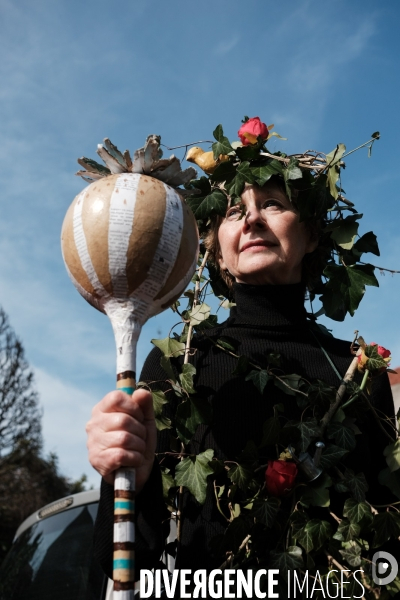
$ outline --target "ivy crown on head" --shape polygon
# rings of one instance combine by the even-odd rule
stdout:
[[[186,199],[195,216],[202,236],[206,235],[213,218],[225,215],[229,203],[240,203],[245,184],[257,184],[261,187],[272,177],[280,179],[289,199],[295,203],[301,221],[318,224],[319,234],[319,245],[315,252],[324,257],[322,266],[316,278],[307,284],[311,301],[318,295],[322,303],[322,308],[315,316],[323,314],[335,320],[342,321],[348,312],[353,316],[365,292],[365,285],[379,286],[374,273],[375,267],[361,260],[363,253],[380,254],[375,234],[371,231],[358,236],[359,222],[362,216],[344,195],[340,180],[341,169],[345,167],[343,160],[346,149],[345,144],[338,144],[334,150],[328,154],[308,150],[302,154],[288,155],[281,152],[269,152],[265,143],[273,136],[281,137],[257,119],[245,117],[239,134],[244,144],[230,142],[224,134],[222,125],[218,125],[212,134],[216,140],[212,145],[215,168],[210,174],[191,181],[184,186],[192,194]],[[264,135],[240,134],[251,122],[257,120],[256,127],[263,126]],[[216,268],[210,268],[210,276],[217,288],[220,276]],[[372,144],[381,136],[376,131],[369,141],[359,147],[368,146],[370,156]]]

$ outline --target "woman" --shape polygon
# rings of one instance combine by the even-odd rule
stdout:
[[[262,448],[263,424],[278,408],[288,421],[303,417],[295,395],[288,395],[280,388],[268,385],[261,394],[249,379],[235,373],[238,359],[214,344],[222,336],[235,343],[236,353],[264,368],[280,355],[279,368],[286,373],[295,373],[308,381],[324,381],[328,386],[339,387],[338,371],[343,377],[352,359],[347,342],[312,331],[304,306],[306,269],[319,252],[316,228],[300,221],[296,206],[287,198],[282,180],[273,178],[263,186],[246,185],[240,203],[228,208],[225,216],[215,219],[207,244],[226,281],[233,281],[235,306],[226,322],[194,338],[192,345],[196,350],[192,359],[197,371],[194,389],[213,406],[212,423],[199,425],[187,451],[196,455],[210,448],[219,461],[240,461],[246,448]],[[119,466],[134,466],[137,471],[137,535],[136,552],[138,569],[157,566],[169,525],[169,514],[164,505],[159,464],[154,459],[156,444],[159,461],[170,467],[166,453],[170,450],[169,430],[160,432],[158,446],[151,394],[141,388],[131,397],[119,391],[110,392],[95,408],[87,427],[90,462],[103,478],[96,537],[97,553],[107,573],[111,577],[113,473]],[[176,567],[182,569],[219,568],[228,550],[223,537],[227,523],[216,504],[213,483],[209,481],[206,500],[202,507],[190,494],[185,494],[182,512],[182,536],[176,559]],[[378,472],[385,467],[382,450],[388,443],[387,434],[377,426],[370,414],[358,418],[357,447],[344,464],[356,474],[363,469],[369,485],[369,501],[383,504],[386,496],[378,482]],[[387,375],[375,379],[372,401],[388,416],[394,413]],[[156,348],[149,354],[139,379],[150,382],[164,381],[169,378],[160,365],[161,352]],[[262,449],[264,463],[276,457],[275,445]],[[279,543],[280,532],[273,530],[265,554]],[[172,418],[176,407],[172,398],[168,407]],[[331,507],[337,500],[332,492]]]

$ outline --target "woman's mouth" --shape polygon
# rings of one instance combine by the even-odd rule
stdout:
[[[240,250],[240,252],[248,251],[253,252],[262,251],[264,250],[275,245],[271,242],[266,240],[254,240],[248,242],[244,244]]]

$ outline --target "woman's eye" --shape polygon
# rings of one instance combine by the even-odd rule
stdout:
[[[227,219],[232,218],[238,218],[242,213],[242,209],[238,206],[237,206],[230,208],[227,212],[226,217]]]
[[[274,199],[269,199],[264,202],[262,207],[264,208],[273,207],[281,207],[281,206],[280,202]]]

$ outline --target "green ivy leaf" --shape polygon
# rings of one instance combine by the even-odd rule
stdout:
[[[251,516],[268,527],[272,527],[274,523],[280,508],[281,501],[273,496],[269,498],[263,499],[258,498],[254,501],[253,506],[251,513]]]
[[[346,450],[341,447],[337,446],[333,444],[327,444],[322,453],[320,463],[320,467],[324,470],[337,463],[342,457],[348,453],[348,450]]]
[[[155,415],[156,426],[159,431],[171,428],[171,421],[167,417],[162,415],[163,407],[164,404],[169,403],[164,393],[159,390],[155,391],[151,391],[153,403],[153,407]]]
[[[210,316],[211,308],[205,303],[195,306],[189,313],[190,317],[190,324],[194,326],[198,325],[204,321],[206,321]]]
[[[368,485],[364,473],[360,472],[356,476],[353,471],[348,468],[345,472],[345,482],[349,489],[354,499],[359,502],[363,502],[365,499],[365,494],[368,489]]]
[[[387,590],[392,597],[400,597],[400,578],[397,576],[393,581],[385,585],[386,590]]]
[[[210,180],[217,182],[230,182],[236,174],[236,169],[231,161],[224,161],[219,164],[214,171],[210,176]]]
[[[275,568],[279,570],[285,578],[287,577],[287,573],[294,570],[301,569],[303,565],[302,552],[301,548],[296,546],[290,546],[286,552],[280,552],[272,551],[270,554],[270,559],[269,568]]]
[[[305,491],[302,495],[300,499],[301,504],[308,506],[310,505],[315,506],[329,507],[330,503],[329,492],[328,488],[332,485],[332,481],[330,477],[325,473],[317,479],[318,484],[312,486],[308,485]]]
[[[176,382],[176,378],[171,362],[169,358],[165,356],[162,356],[160,360],[160,365],[167,375],[169,380],[173,381],[171,382]]]
[[[345,144],[338,144],[336,148],[333,151],[326,155],[326,161],[327,165],[329,165],[327,173],[327,185],[333,198],[336,200],[338,196],[338,192],[336,184],[339,178],[340,172],[340,161],[346,149]]]
[[[199,424],[208,424],[211,422],[212,414],[212,407],[207,401],[195,398],[190,398],[179,404],[176,411],[176,430],[179,437],[185,444],[189,443],[197,429]]]
[[[154,413],[156,417],[160,415],[162,413],[163,407],[164,404],[168,403],[168,401],[164,393],[165,392],[159,391],[161,390],[156,390],[151,392],[152,397]]]
[[[377,241],[376,235],[371,231],[364,234],[354,245],[354,249],[361,253],[372,253],[377,256],[380,256],[380,253]]]
[[[200,504],[204,504],[206,497],[207,477],[214,472],[208,463],[212,460],[214,452],[211,448],[204,452],[197,455],[184,458],[176,467],[175,474],[175,481],[177,485],[186,487],[193,495]]]
[[[378,480],[380,484],[387,486],[396,497],[400,499],[400,470],[398,470],[391,472],[389,468],[385,468],[379,473]]]
[[[260,145],[261,144],[257,143],[253,145],[243,146],[235,146],[235,152],[237,156],[241,162],[246,161],[251,161],[260,157]],[[235,141],[232,145],[233,146],[235,145]]]
[[[237,376],[246,373],[249,367],[249,359],[247,356],[241,355],[238,359],[235,369],[232,373],[232,376]]]
[[[228,472],[228,476],[232,482],[236,484],[242,490],[246,491],[247,487],[249,483],[253,477],[253,472],[247,464],[235,464],[231,466]]]
[[[246,381],[252,381],[260,393],[262,394],[267,383],[270,378],[270,376],[266,370],[252,370],[245,378]]]
[[[339,550],[340,553],[344,559],[350,566],[355,567],[359,567],[361,563],[361,547],[354,540],[350,540],[350,541],[342,543],[343,549]]]
[[[268,164],[259,166],[251,167],[252,174],[256,181],[258,185],[262,186],[274,175],[282,175],[283,171],[283,167],[281,162],[273,158]]]
[[[369,505],[364,502],[358,502],[350,498],[345,501],[343,513],[344,517],[348,517],[352,523],[357,523],[361,521],[366,515],[372,515]]]
[[[350,523],[347,519],[343,519],[339,525],[337,530],[333,537],[335,539],[341,541],[347,542],[359,536],[361,528],[357,523]]]
[[[173,338],[167,337],[163,339],[152,339],[151,342],[154,345],[159,348],[165,357],[175,357],[184,354],[185,350],[185,346],[186,345]]]
[[[340,221],[339,220],[340,225],[333,230],[330,237],[341,247],[344,249],[349,250],[353,247],[355,239],[357,235],[359,225],[360,224],[356,222],[356,218],[359,218],[363,215],[351,215]]]
[[[374,516],[371,527],[375,531],[375,535],[373,543],[373,547],[379,547],[391,538],[397,538],[400,534],[400,514],[391,511],[387,511]]]
[[[301,544],[307,553],[314,549],[318,550],[331,535],[331,526],[327,521],[316,519],[312,519],[306,523],[303,528],[296,533],[296,541]]]
[[[170,473],[169,469],[168,469],[161,467],[162,484],[163,492],[163,496],[166,502],[170,502],[171,496],[171,489],[175,487],[176,487],[175,481],[174,480]]]
[[[205,176],[203,176],[198,179],[192,179],[189,183],[185,185],[185,188],[190,190],[191,189],[198,190],[199,194],[198,194],[201,198],[207,195],[211,192],[211,186],[209,178]],[[193,200],[193,196],[189,197],[186,202],[190,205],[191,201]]]
[[[384,455],[386,458],[387,465],[392,473],[400,468],[400,438],[393,443],[385,447],[384,451]]]
[[[238,166],[236,170],[236,175],[230,182],[225,184],[225,187],[229,194],[236,197],[240,197],[243,191],[246,182],[247,183],[251,184],[255,181],[251,170],[249,166],[249,162],[245,161]]]
[[[307,514],[297,509],[295,509],[290,516],[290,522],[292,530],[292,534],[295,539],[297,532],[301,530],[309,520]]]
[[[387,369],[387,364],[383,358],[378,354],[378,346],[367,345],[364,349],[364,353],[368,358],[365,367],[371,371],[376,371],[382,369]]]
[[[197,333],[198,332],[199,332],[214,328],[216,327],[218,323],[218,319],[217,315],[213,315],[211,313],[207,320],[205,320],[199,323],[195,326],[194,327]]]
[[[320,406],[329,406],[331,402],[335,399],[336,395],[336,391],[334,387],[327,385],[325,381],[317,380],[308,388],[308,397],[310,401],[313,404]]]
[[[228,337],[230,336],[220,336],[222,337],[218,338],[216,343],[224,349],[230,351],[230,352],[234,352],[236,351],[237,341],[233,338]]]
[[[325,291],[321,298],[327,317],[335,318],[335,311],[342,303],[346,310],[353,316],[365,292],[365,286],[368,285],[379,287],[379,284],[374,274],[374,266],[369,265],[356,265],[348,266],[328,265],[323,272],[329,278],[329,282],[326,284]]]
[[[196,199],[192,199],[190,205],[196,219],[206,220],[213,215],[218,215],[225,216],[228,204],[227,196],[220,190],[214,190],[212,193],[203,198],[198,202],[196,208],[194,205]]]
[[[216,128],[213,133],[214,138],[218,141],[212,144],[212,148],[214,155],[214,159],[218,159],[221,154],[228,154],[233,151],[233,149],[228,138],[224,136],[223,129],[220,123]]]
[[[320,429],[316,419],[308,419],[296,424],[297,428],[300,430],[301,436],[301,448],[302,452],[305,452],[310,444],[312,439],[314,439],[318,437],[320,433]]]
[[[296,396],[296,391],[301,387],[302,377],[296,374],[289,374],[287,375],[280,375],[279,378],[274,377],[274,385],[280,389],[286,394],[292,396]]]
[[[267,445],[271,445],[276,444],[279,438],[280,433],[281,429],[278,417],[273,416],[269,418],[264,422],[263,427],[263,434],[262,441],[259,448],[262,448]]]
[[[188,394],[194,394],[195,392],[193,385],[193,378],[196,373],[196,368],[191,364],[183,364],[182,371],[179,375],[179,379],[182,387]]]
[[[289,162],[286,168],[283,169],[283,174],[285,182],[289,180],[292,180],[301,179],[303,175],[301,170],[298,165],[299,165],[299,161],[292,157],[291,157]]]
[[[356,445],[356,441],[354,433],[351,429],[345,426],[341,423],[335,422],[331,422],[329,425],[327,434],[329,438],[334,438],[336,445],[346,450],[350,451],[354,449]]]
[[[161,416],[155,417],[155,419],[156,427],[158,431],[161,431],[165,429],[171,429],[171,420],[165,416],[163,415],[159,415]]]
[[[281,361],[281,356],[279,353],[271,352],[267,354],[267,360],[269,365],[278,367],[281,365],[282,359]]]

